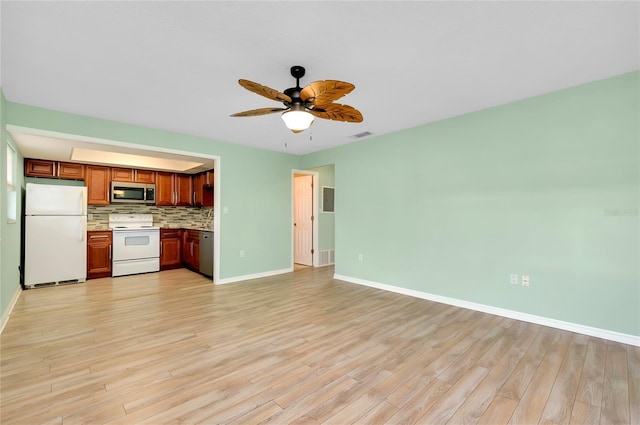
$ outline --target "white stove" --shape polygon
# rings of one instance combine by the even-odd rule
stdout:
[[[153,225],[153,214],[109,214],[109,226],[111,230],[121,231],[122,230],[155,229],[159,229],[159,227]]]
[[[153,214],[109,214],[109,226],[113,233],[113,262],[112,273],[113,277],[140,273],[155,272],[160,270],[160,242],[159,227],[153,225]]]

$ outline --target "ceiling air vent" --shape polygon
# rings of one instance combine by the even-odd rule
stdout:
[[[350,136],[350,137],[355,139],[360,138],[366,137],[371,135],[374,133],[367,131]]]

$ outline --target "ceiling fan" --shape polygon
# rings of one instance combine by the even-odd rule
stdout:
[[[334,103],[332,102],[349,93],[356,87],[352,84],[335,80],[327,80],[315,81],[303,88],[300,87],[299,81],[305,74],[305,68],[301,66],[292,66],[290,70],[292,77],[296,79],[296,86],[287,89],[282,92],[248,80],[242,79],[238,81],[241,86],[248,90],[272,100],[279,101],[284,104],[284,108],[261,108],[235,113],[230,116],[235,117],[243,117],[264,115],[274,113],[281,112],[285,125],[295,133],[301,132],[308,128],[314,121],[314,117],[345,122],[363,122],[363,116],[358,110],[348,105]]]

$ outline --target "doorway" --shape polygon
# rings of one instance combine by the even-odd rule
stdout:
[[[316,252],[317,252],[317,232],[315,222],[315,217],[317,214],[316,196],[317,184],[317,173],[300,171],[294,171],[293,176],[293,261],[294,265],[313,266]]]

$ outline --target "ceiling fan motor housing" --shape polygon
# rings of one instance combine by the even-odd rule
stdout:
[[[289,88],[284,90],[284,94],[288,95],[292,100],[292,102],[283,102],[285,106],[289,107],[296,104],[303,104],[302,100],[300,97],[301,86],[300,88],[299,80],[305,75],[305,68],[301,66],[291,66],[290,71],[291,75],[296,79],[296,87]]]
[[[298,79],[302,78],[305,74],[305,68],[301,66],[292,66],[290,69],[291,74],[294,78]]]

